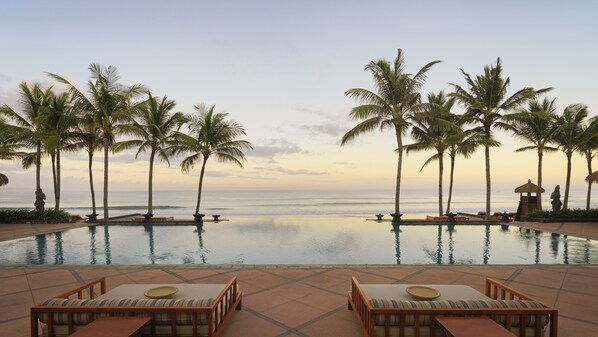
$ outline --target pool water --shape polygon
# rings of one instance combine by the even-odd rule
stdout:
[[[581,264],[598,263],[598,242],[574,237],[553,236],[549,233],[525,232],[514,226],[505,229],[498,225],[405,225],[395,228],[388,222],[365,221],[364,217],[338,216],[256,216],[240,217],[217,223],[206,223],[201,227],[193,225],[171,226],[121,225],[86,227],[9,241],[0,242],[0,264],[257,264],[539,264]]]

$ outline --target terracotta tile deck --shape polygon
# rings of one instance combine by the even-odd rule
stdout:
[[[352,312],[347,310],[347,295],[351,276],[355,276],[363,283],[408,283],[463,284],[482,290],[485,276],[495,278],[559,310],[559,337],[598,336],[598,292],[596,288],[598,265],[491,265],[487,266],[469,265],[442,266],[430,265],[324,265],[145,265],[139,266],[117,265],[78,265],[66,266],[43,265],[39,266],[0,266],[0,331],[2,336],[22,337],[29,336],[29,308],[33,305],[94,278],[107,276],[108,289],[128,283],[222,283],[234,276],[238,277],[243,297],[243,309],[233,315],[230,323],[224,331],[222,337],[249,337],[338,336],[357,337],[362,336],[360,328]],[[598,239],[598,225],[521,223],[516,226],[590,238]],[[61,226],[29,225],[0,226],[0,240],[83,226],[85,224],[66,224]]]
[[[121,283],[160,283],[164,282],[187,283],[220,283],[235,275],[239,278],[244,296],[243,309],[233,315],[230,325],[225,329],[223,337],[248,336],[361,336],[361,331],[356,320],[347,308],[346,294],[350,286],[349,277],[355,274],[361,282],[399,283],[467,284],[483,291],[484,276],[496,278],[527,294],[559,309],[559,337],[598,336],[598,294],[595,290],[598,265],[472,266],[387,266],[344,265],[334,266],[281,265],[246,266],[194,265],[142,266],[76,266],[4,266],[0,268],[0,329],[5,336],[23,337],[29,336],[29,309],[31,305],[83,283],[92,276],[106,275],[109,289]]]

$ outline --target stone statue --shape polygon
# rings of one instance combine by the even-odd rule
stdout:
[[[551,202],[553,211],[558,211],[561,209],[562,205],[562,203],[560,199],[560,187],[561,186],[557,185],[551,195],[551,196],[552,201]]]
[[[36,201],[35,201],[34,205],[37,211],[44,211],[45,201],[44,201],[46,198],[45,194],[43,193],[41,189],[37,189],[35,193],[36,197]]]

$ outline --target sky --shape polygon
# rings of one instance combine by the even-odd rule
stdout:
[[[524,87],[555,87],[546,97],[555,98],[560,111],[569,104],[586,103],[592,117],[598,113],[597,57],[598,1],[587,1],[166,1],[1,1],[0,40],[0,102],[19,110],[17,85],[22,81],[53,84],[45,72],[60,74],[83,88],[89,77],[89,63],[117,66],[123,84],[145,84],[156,95],[176,100],[178,112],[192,113],[194,104],[215,105],[216,112],[224,112],[244,126],[254,150],[248,152],[244,168],[208,161],[204,187],[209,190],[223,190],[394,189],[396,176],[396,141],[392,130],[365,135],[342,147],[339,139],[356,124],[347,114],[358,103],[343,94],[347,89],[357,87],[373,89],[371,75],[363,69],[369,61],[381,59],[394,60],[398,48],[404,49],[407,71],[414,72],[433,59],[443,61],[432,68],[422,93],[450,91],[450,83],[465,85],[460,69],[474,76],[501,57],[505,75],[511,78],[510,94]],[[504,146],[490,150],[493,190],[511,190],[529,180],[536,181],[537,159],[535,152],[514,153],[514,149],[527,145],[508,133],[496,133]],[[137,159],[129,152],[110,157],[110,190],[146,190],[149,156],[141,154]],[[419,169],[432,152],[410,154],[404,159],[403,189],[437,189],[438,170],[435,164]],[[192,190],[196,188],[200,168],[183,175],[176,159],[171,164],[157,163],[155,171],[155,190]],[[483,149],[470,158],[456,161],[455,189],[485,189]],[[86,154],[68,154],[63,161],[63,191],[88,188]],[[560,152],[544,156],[544,186],[551,191],[556,184],[565,185],[566,157]],[[34,170],[23,171],[17,162],[0,161],[0,171],[10,176],[12,188],[34,188]],[[572,177],[572,188],[584,189],[587,170],[584,158],[575,154]],[[50,161],[44,158],[42,185],[47,192],[51,191]],[[101,186],[102,157],[95,157],[96,188]]]

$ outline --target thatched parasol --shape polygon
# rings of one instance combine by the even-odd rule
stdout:
[[[596,171],[592,173],[585,178],[585,181],[591,183],[598,182],[598,171]]]
[[[0,186],[3,186],[8,184],[9,180],[7,176],[3,174],[0,173]]]
[[[532,183],[530,178],[527,183],[518,187],[513,191],[516,193],[529,193],[527,194],[534,193],[543,193],[545,192],[544,188],[540,188],[539,186]]]

